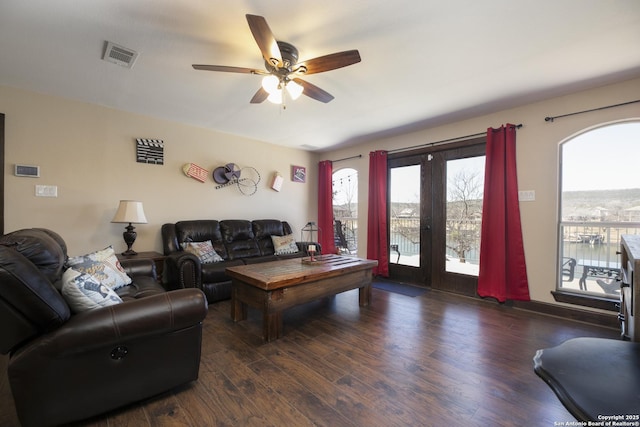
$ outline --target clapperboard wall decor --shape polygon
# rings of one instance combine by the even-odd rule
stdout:
[[[164,165],[164,145],[162,140],[138,138],[136,141],[137,153],[136,151],[137,162],[161,165]]]

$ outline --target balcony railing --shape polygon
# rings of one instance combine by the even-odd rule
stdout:
[[[560,234],[562,238],[559,255],[561,269],[559,288],[579,292],[613,295],[619,295],[618,285],[614,280],[620,267],[619,262],[620,236],[624,234],[640,235],[640,222],[573,222],[565,221],[560,224]],[[447,271],[463,272],[467,274],[478,274],[481,220],[468,220],[463,222],[454,222],[447,224],[446,237]],[[418,266],[420,251],[420,219],[415,217],[395,217],[390,219],[390,262]],[[357,253],[357,219],[344,217],[339,219],[346,239],[346,252],[353,254]],[[460,247],[461,238],[466,238],[464,243],[469,249],[464,251],[464,271],[458,270],[461,265],[460,254],[455,252],[451,247]]]
[[[561,269],[558,289],[599,294],[619,297],[619,283],[615,280],[619,273],[620,265],[620,258],[618,253],[620,249],[620,236],[626,234],[636,235],[640,233],[640,223],[634,222],[564,222],[560,223],[560,233],[562,240],[560,246],[559,254]]]
[[[479,266],[479,256],[481,220],[472,219],[461,221],[448,221],[446,232],[446,267],[447,271],[466,274],[477,275]],[[390,243],[391,247],[390,262],[413,266],[419,266],[420,244],[420,219],[413,217],[391,218],[390,229]]]

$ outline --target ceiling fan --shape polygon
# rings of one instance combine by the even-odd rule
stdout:
[[[326,55],[298,63],[298,51],[295,46],[275,39],[264,17],[246,14],[247,22],[265,61],[265,70],[228,66],[192,64],[194,69],[201,70],[264,75],[262,85],[251,99],[250,103],[261,103],[267,99],[272,102],[284,105],[284,97],[288,94],[293,100],[303,94],[326,104],[335,98],[332,95],[320,88],[300,78],[302,76],[333,70],[354,64],[361,61],[358,50],[350,50]]]

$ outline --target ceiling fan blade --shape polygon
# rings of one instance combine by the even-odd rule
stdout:
[[[264,17],[260,16],[247,14],[246,18],[251,31],[257,43],[266,62],[276,67],[282,67],[282,57],[276,40]]]
[[[215,71],[224,72],[240,73],[253,74],[267,74],[267,72],[263,70],[253,69],[241,67],[211,65],[210,65],[192,64],[193,68],[197,70]]]
[[[308,82],[298,78],[294,78],[293,81],[299,84],[303,87],[303,94],[321,102],[327,103],[334,99],[332,95],[320,88]]]
[[[306,75],[319,73],[344,67],[360,62],[361,58],[358,50],[350,50],[348,51],[338,52],[308,60],[297,64],[298,69],[305,67],[298,72]]]
[[[261,103],[265,101],[268,98],[269,94],[266,90],[261,87],[259,89],[254,95],[250,102],[250,103],[255,104]]]

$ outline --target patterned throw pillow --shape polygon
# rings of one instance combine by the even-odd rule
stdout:
[[[274,246],[275,254],[278,255],[291,254],[299,252],[299,250],[294,237],[291,233],[290,235],[280,236],[276,236],[272,235],[271,238]]]
[[[223,259],[214,249],[211,241],[206,241],[204,242],[186,242],[181,244],[184,251],[191,253],[195,255],[200,259],[201,263],[214,263],[223,261]]]
[[[62,279],[63,284],[61,292],[67,303],[73,312],[76,313],[117,304],[121,303],[122,299],[110,288],[101,283],[91,275],[69,268],[64,273]]]
[[[74,257],[70,257],[67,262],[67,267],[72,267],[79,272],[91,275],[101,283],[115,290],[121,287],[131,284],[132,280],[125,272],[115,254],[114,249],[110,246],[105,249],[81,256]]]

